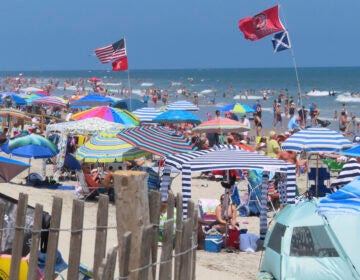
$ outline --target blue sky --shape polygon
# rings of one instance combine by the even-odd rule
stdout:
[[[126,36],[129,65],[131,69],[227,68],[268,67],[293,67],[290,51],[274,54],[271,43],[271,35],[255,42],[245,40],[238,27],[238,19],[250,16],[275,5],[276,1],[254,0],[152,0],[125,1],[113,0],[90,0],[34,1],[12,0],[3,2],[0,11],[0,35],[2,39],[0,46],[0,70],[70,70],[93,69],[111,69],[111,64],[102,65],[95,57],[90,55],[94,49],[114,42]],[[289,31],[298,67],[325,66],[360,66],[359,46],[360,42],[359,0],[334,1],[330,0],[300,1],[289,0],[281,1],[280,15]]]

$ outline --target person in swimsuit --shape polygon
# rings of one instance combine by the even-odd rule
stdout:
[[[253,114],[254,118],[254,122],[256,130],[256,136],[261,136],[262,132],[262,126],[261,119],[257,111]]]
[[[225,199],[225,194],[222,194],[220,198],[220,204],[216,207],[215,211],[216,217],[216,221],[213,226],[221,232],[225,232],[226,230],[226,224],[228,225],[228,229],[233,230],[239,230],[239,226],[236,220],[236,217],[237,213],[236,208],[231,202],[230,198],[229,197],[227,202]]]

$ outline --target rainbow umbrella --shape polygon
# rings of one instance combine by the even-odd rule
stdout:
[[[52,96],[46,96],[41,98],[33,100],[32,103],[35,104],[42,104],[54,106],[59,107],[67,107],[67,101],[64,99],[60,97]]]
[[[217,118],[219,119],[215,119],[208,121],[202,123],[196,127],[192,129],[194,132],[203,133],[218,133],[220,134],[230,132],[245,132],[251,130],[250,126],[246,126],[237,121],[231,119],[225,118]]]
[[[131,160],[142,157],[148,155],[148,152],[135,147],[128,143],[118,138],[108,138],[101,136],[99,133],[98,135],[92,136],[89,141],[77,149],[75,156],[77,160],[83,160],[86,162],[98,162],[102,163],[115,162],[121,162]]]
[[[163,127],[149,126],[141,126],[133,128],[128,128],[121,131],[117,134],[117,137],[131,144],[132,145],[149,152],[160,156],[165,157],[172,154],[176,154],[185,152],[189,152],[193,151],[197,149],[195,145],[181,134],[173,130],[170,130]]]
[[[138,126],[140,122],[140,120],[133,114],[125,110],[123,110],[111,107],[106,106],[103,106],[99,107],[95,107],[91,109],[80,112],[72,116],[72,119],[77,120],[82,120],[84,119],[96,117],[109,121],[122,124],[126,127],[131,127]]]
[[[232,103],[234,104],[230,104],[222,107],[218,110],[225,112],[229,112],[232,111],[233,113],[240,114],[252,113],[256,111],[251,107],[245,104],[236,103]]]

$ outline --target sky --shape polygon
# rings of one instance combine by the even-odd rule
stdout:
[[[280,18],[288,30],[294,51],[285,51],[274,54],[271,41],[272,35],[254,42],[245,39],[238,27],[238,19],[252,16],[279,3],[275,1],[263,0],[136,0],[132,1],[106,0],[88,0],[34,1],[12,0],[3,2],[0,11],[0,35],[2,39],[0,46],[0,71],[39,70],[111,70],[111,64],[101,64],[93,54],[95,48],[105,46],[125,37],[130,69],[175,69],[291,67],[295,61],[297,67],[360,66],[360,22],[359,18],[360,0],[326,0],[304,1],[284,0],[280,2]]]

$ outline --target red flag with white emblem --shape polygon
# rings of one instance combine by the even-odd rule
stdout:
[[[117,60],[112,63],[113,71],[119,71],[128,70],[128,60],[126,55],[125,57],[123,57]]]

